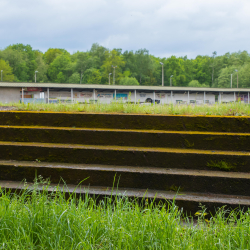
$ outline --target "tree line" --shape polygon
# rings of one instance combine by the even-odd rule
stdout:
[[[221,87],[226,88],[231,86],[231,75],[233,88],[237,86],[237,74],[239,87],[244,88],[250,87],[250,56],[247,51],[241,51],[233,53],[227,53],[219,57],[215,51],[209,55],[199,55],[194,59],[188,59],[187,56],[181,57],[172,56],[168,58],[162,58],[151,55],[147,49],[140,49],[136,51],[124,51],[123,53],[121,48],[110,50],[96,43],[94,43],[89,51],[84,52],[78,51],[71,54],[67,50],[58,48],[50,48],[44,53],[38,50],[34,50],[30,45],[18,44],[11,45],[0,51],[0,72],[2,69],[2,80],[12,82],[34,82],[35,78],[35,71],[38,71],[36,76],[37,82],[46,83],[44,82],[87,84],[109,84],[109,79],[111,84],[130,85],[145,85],[158,86],[162,84],[162,62],[164,73],[164,86],[170,86],[170,77],[173,86],[208,87]]]

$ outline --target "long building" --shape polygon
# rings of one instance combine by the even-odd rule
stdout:
[[[110,103],[119,100],[125,102],[129,102],[140,103],[149,102],[165,104],[176,104],[180,103],[185,104],[189,103],[202,104],[227,103],[237,101],[241,101],[249,104],[249,97],[250,89],[236,88],[206,88],[155,86],[135,86],[113,85],[81,84],[70,84],[48,83],[20,83],[0,82],[0,102],[5,103],[16,102],[31,103],[35,102],[48,103],[66,102],[73,103],[93,103],[97,102],[106,103]]]

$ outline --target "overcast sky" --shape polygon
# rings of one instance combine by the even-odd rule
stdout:
[[[235,52],[241,50],[250,51],[250,0],[123,0],[0,0],[0,49],[4,49],[7,45],[18,43],[30,44],[34,49],[38,49],[44,52],[49,48],[64,48],[70,52],[90,50],[92,43],[98,43],[110,49],[119,48],[126,50],[137,50],[143,48],[149,49],[150,54],[161,57],[168,57],[172,55],[194,58],[198,55],[211,55],[213,51],[217,51],[218,55],[228,52]]]

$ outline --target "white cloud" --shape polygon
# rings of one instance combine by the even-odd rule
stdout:
[[[172,55],[181,56],[187,55],[193,57],[199,54],[210,54],[215,50],[220,54],[242,50],[249,50],[249,34],[248,29],[250,22],[250,17],[248,13],[250,9],[250,0],[212,0],[208,1],[200,0],[106,0],[41,0],[37,1],[31,0],[0,0],[1,15],[0,20],[0,48],[4,48],[10,44],[17,43],[30,44],[33,48],[45,51],[50,47],[57,47],[64,48],[72,52],[79,50],[84,51],[90,49],[92,43],[97,42],[109,48],[121,48],[125,50],[135,50],[146,47],[152,54],[163,57]]]

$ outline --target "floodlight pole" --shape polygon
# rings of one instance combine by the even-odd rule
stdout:
[[[38,73],[38,71],[35,71],[35,84],[36,82],[36,73]]]
[[[174,76],[172,74],[170,77],[170,86],[172,86],[172,82],[171,78]]]

